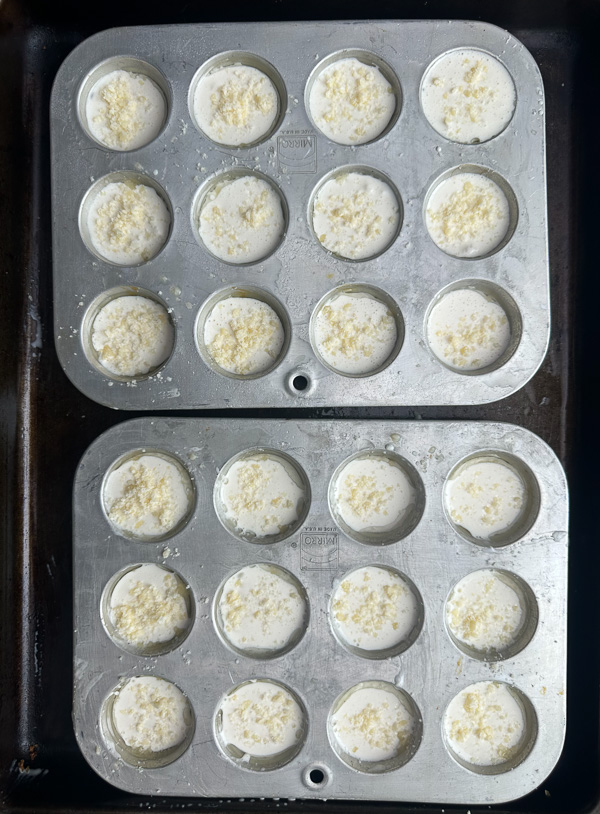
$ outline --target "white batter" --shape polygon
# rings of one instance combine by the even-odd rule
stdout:
[[[521,632],[525,619],[525,609],[522,605],[519,595],[506,578],[492,569],[485,569],[469,574],[459,581],[452,591],[446,605],[446,622],[450,631],[458,641],[483,653],[491,651],[501,651],[511,646]]]
[[[286,226],[280,196],[266,180],[250,175],[220,182],[207,196],[200,211],[199,224],[200,237],[210,252],[220,259],[233,264],[240,264],[257,262],[273,252],[280,242]]]
[[[452,521],[465,529],[475,538],[485,540],[509,530],[518,520],[521,515],[526,500],[526,488],[522,479],[513,468],[503,462],[477,459],[468,462],[457,471],[447,482],[445,493],[446,506]]]
[[[303,626],[307,610],[305,601],[290,575],[280,569],[262,564],[245,566],[226,581],[223,587],[219,605],[223,632],[232,645],[240,649],[257,649],[275,651],[283,649]]]
[[[281,685],[268,681],[253,681],[236,688],[225,696],[221,705],[222,717],[222,729],[221,736],[224,743],[235,747],[248,756],[257,757],[269,757],[280,754],[298,745],[303,735],[304,723],[302,710],[290,692]]]
[[[180,579],[170,571],[160,566],[152,564],[143,564],[129,571],[117,582],[111,593],[109,603],[109,619],[117,635],[128,644],[139,647],[169,642],[179,636],[189,627],[190,619],[184,595],[185,589]]]
[[[312,216],[313,228],[320,243],[331,252],[347,259],[364,260],[380,253],[391,243],[396,234],[400,219],[398,202],[394,193],[387,183],[370,175],[357,172],[349,172],[330,179],[321,187],[315,198]]]
[[[340,293],[329,300],[317,313],[314,324],[314,338],[317,351],[327,363],[341,373],[353,375],[365,375],[378,369],[386,362],[395,347],[398,335],[396,321],[392,313],[384,303],[367,293]]]
[[[432,127],[443,136],[458,143],[477,143],[489,140],[504,130],[512,118],[516,102],[515,86],[506,68],[495,58],[481,51],[472,49],[462,49],[448,53],[440,58],[428,70],[422,83],[421,100],[424,113]]]
[[[405,640],[413,631],[418,620],[418,608],[416,599],[412,591],[403,579],[396,573],[385,568],[373,566],[367,566],[356,570],[344,578],[333,594],[331,607],[334,625],[341,636],[348,644],[368,651],[385,650],[395,647]]]
[[[354,58],[345,58],[333,63],[320,72],[316,78],[311,89],[309,100],[310,113],[317,127],[331,140],[344,145],[358,145],[371,141],[378,137],[387,126],[391,119],[395,110],[397,101],[392,86],[377,67],[365,64]]]
[[[206,349],[217,365],[229,372],[239,375],[249,375],[259,373],[272,367],[283,346],[285,335],[282,323],[277,314],[269,305],[262,301],[248,297],[233,296],[220,301],[213,307],[204,324],[203,340]]]
[[[271,130],[278,114],[279,104],[278,95],[274,84],[261,70],[245,65],[231,65],[213,70],[200,79],[195,90],[193,104],[194,113],[198,126],[209,138],[218,143],[231,146],[250,145],[259,141]]]
[[[438,247],[450,255],[457,257],[480,257],[491,252],[502,242],[508,231],[510,220],[510,214],[508,201],[504,193],[496,183],[481,173],[459,173],[445,179],[434,189],[428,202],[426,213],[426,224],[429,234]]]
[[[448,366],[461,371],[473,371],[488,367],[498,360],[505,353],[511,338],[510,324],[505,311],[499,304],[478,291],[470,289],[459,289],[451,291],[444,295],[431,311],[427,325],[427,337],[430,348],[437,357]]]
[[[305,498],[304,490],[297,480],[291,476],[289,464],[264,455],[258,455],[254,457],[237,460],[229,469],[222,483],[220,496],[225,510],[225,515],[241,533],[265,537],[283,532],[297,520]]]
[[[517,754],[521,747],[525,732],[525,718],[521,707],[514,695],[506,684],[489,681],[483,681],[471,685],[460,692],[449,704],[445,714],[443,723],[445,735],[448,743],[457,756],[466,762],[476,766],[493,766],[507,762]]]
[[[356,532],[384,532],[396,527],[414,503],[416,497],[415,490],[404,471],[393,462],[385,458],[365,457],[352,460],[343,468],[338,477],[334,489],[334,502],[340,516],[347,525]]]
[[[111,300],[101,308],[94,320],[91,331],[91,342],[98,355],[98,360],[109,372],[116,375],[132,377],[146,374],[160,366],[171,355],[174,339],[174,332],[172,323],[164,306],[146,297],[140,296],[122,296]]]
[[[343,752],[361,761],[370,762],[390,760],[402,753],[410,745],[415,722],[414,717],[391,685],[390,690],[357,685],[331,718],[332,729],[336,740]]]
[[[106,480],[103,495],[104,506],[110,520],[122,531],[141,538],[162,537],[176,527],[188,511],[192,494],[189,483],[183,477],[178,467],[164,458],[153,455],[141,455],[127,461],[112,471]]]
[[[98,192],[91,203],[87,218],[87,225],[91,242],[97,253],[107,261],[124,266],[129,266],[149,261],[160,251],[168,237],[171,219],[166,204],[153,188],[140,183],[130,182],[111,182]]]
[[[118,691],[114,700],[112,711],[114,727],[121,738],[128,747],[137,753],[158,753],[175,748],[185,740],[192,724],[192,719],[188,701],[181,691],[169,681],[151,676],[129,678]]]
[[[142,74],[124,70],[115,70],[100,78],[92,87],[86,101],[85,115],[90,132],[97,141],[111,149],[122,151],[138,149],[153,141],[160,132],[166,117],[166,103],[163,95],[158,87],[149,77]]]

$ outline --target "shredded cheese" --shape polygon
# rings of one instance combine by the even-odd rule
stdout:
[[[115,298],[100,310],[93,324],[91,340],[94,348],[102,365],[115,374],[125,376],[143,375],[163,362],[171,352],[173,339],[173,329],[166,310],[159,304],[147,298],[136,296]]]
[[[346,718],[348,725],[342,728],[347,732],[359,733],[367,744],[371,747],[379,749],[400,751],[406,744],[409,736],[408,721],[403,711],[397,710],[390,721],[389,704],[385,702],[377,707],[369,703],[357,713]],[[353,746],[353,752],[358,751],[359,746]]]
[[[407,589],[398,582],[389,584],[373,589],[367,584],[357,585],[345,579],[340,585],[344,595],[334,602],[333,607],[336,619],[340,622],[345,622],[350,619],[366,635],[376,637],[387,622],[391,623],[393,629],[398,629],[398,601],[403,594],[407,593]],[[353,597],[359,602],[349,603],[349,597]],[[369,582],[369,575],[365,573],[365,583]]]
[[[163,530],[168,530],[173,526],[176,519],[176,504],[174,492],[170,479],[165,475],[160,475],[156,469],[134,461],[129,466],[129,478],[124,484],[122,496],[114,500],[108,512],[110,519],[118,525],[125,526],[133,522],[134,528],[140,528],[148,516],[152,516]]]
[[[180,690],[168,681],[152,677],[135,677],[127,682],[117,694],[113,707],[113,715],[117,730],[128,747],[142,753],[165,751],[176,746],[183,741],[188,727],[184,721],[185,699]]]
[[[112,261],[124,264],[148,261],[159,251],[166,239],[170,222],[170,218],[165,205],[154,189],[146,185],[126,182],[115,182],[107,184],[98,194],[90,210],[89,223],[91,239],[95,247],[101,255]]]
[[[379,487],[375,476],[371,475],[348,475],[342,482],[340,490],[340,499],[346,502],[356,516],[363,520],[374,514],[387,516],[388,512],[386,508],[392,498],[394,489],[391,485]]]
[[[495,228],[503,213],[498,204],[498,198],[488,189],[483,188],[470,181],[466,181],[458,192],[453,192],[448,201],[435,210],[428,210],[431,221],[438,226],[445,241],[451,243],[476,238],[483,232]]]
[[[343,144],[361,144],[376,138],[387,125],[394,111],[396,103],[393,88],[377,67],[364,64],[355,58],[348,58],[336,62],[324,69],[314,82],[309,101],[311,112],[316,123],[325,134],[333,140]]]
[[[130,644],[141,646],[155,641],[155,636],[159,629],[167,626],[171,628],[173,637],[184,628],[188,621],[188,615],[184,599],[179,591],[176,577],[172,574],[166,573],[161,587],[137,580],[129,587],[128,595],[123,602],[111,606],[111,619],[119,636]]]
[[[92,135],[107,147],[116,150],[129,150],[138,148],[150,142],[158,133],[164,121],[165,115],[165,100],[160,90],[150,78],[142,74],[121,70],[116,70],[98,80],[91,90],[86,103],[86,116]]]
[[[238,307],[233,309],[225,327],[221,328],[208,346],[208,351],[216,363],[223,368],[239,375],[246,375],[256,371],[256,355],[261,352],[267,354],[272,359],[276,358],[281,347],[280,334],[282,329],[280,320],[271,308],[262,303],[253,310],[244,312]]]

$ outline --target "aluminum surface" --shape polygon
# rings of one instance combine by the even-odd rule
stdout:
[[[71,53],[58,72],[51,103],[55,343],[61,363],[72,382],[90,398],[117,409],[176,409],[200,407],[249,407],[474,404],[500,400],[526,384],[545,356],[550,329],[547,238],[544,93],[538,66],[524,46],[508,32],[486,23],[457,21],[218,24],[111,29],[89,38]],[[196,71],[209,57],[232,48],[259,54],[275,66],[286,84],[288,102],[282,126],[264,144],[247,149],[230,149],[212,144],[194,127],[188,111],[188,91]],[[420,110],[419,85],[428,63],[445,51],[460,46],[476,46],[498,56],[512,74],[518,92],[514,118],[503,134],[482,145],[462,145],[447,141],[430,126]],[[279,185],[287,201],[290,215],[287,235],[280,248],[264,262],[240,268],[220,262],[200,246],[192,227],[192,206],[197,189],[213,174],[242,166],[260,170]],[[399,79],[403,99],[400,117],[388,135],[372,144],[342,148],[315,131],[304,108],[305,85],[315,65],[326,56],[344,48],[363,49],[387,61]],[[424,338],[424,319],[430,303],[443,288],[460,280],[485,280],[501,286],[517,303],[523,328],[520,344],[511,359],[498,370],[481,375],[463,375],[446,369],[430,352]],[[325,252],[315,241],[307,216],[312,190],[327,173],[345,164],[371,167],[388,175],[402,196],[404,219],[398,239],[382,256],[367,262],[344,262]],[[219,374],[206,365],[196,347],[195,324],[199,309],[212,293],[229,286],[259,286],[280,300],[292,325],[290,348],[281,364],[265,377],[242,382]],[[135,268],[119,268],[100,261],[87,250],[77,227],[80,205],[93,180],[121,170],[134,171],[163,186],[175,215],[169,242],[153,261]],[[393,364],[373,377],[350,378],[336,374],[318,362],[309,342],[309,321],[315,305],[331,288],[348,283],[372,284],[386,291],[398,303],[404,320],[405,342]],[[501,174],[515,193],[520,217],[509,244],[495,254],[477,261],[452,258],[436,247],[424,228],[423,205],[430,186],[442,173],[465,164],[481,165]],[[102,61],[123,55],[143,59],[164,73],[171,99],[169,117],[162,135],[148,146],[130,153],[110,152],[91,140],[77,119],[78,92],[87,75]],[[170,309],[176,329],[176,345],[172,357],[157,375],[134,382],[112,381],[86,358],[83,322],[93,300],[118,286],[139,287],[159,296]],[[297,375],[305,376],[308,386],[299,391],[292,383]]]
[[[74,725],[79,744],[90,765],[109,782],[130,792],[189,796],[366,799],[471,804],[497,803],[520,797],[538,786],[555,766],[563,745],[566,708],[566,635],[568,494],[564,474],[554,452],[534,434],[517,426],[493,422],[453,422],[148,419],[131,420],[109,430],[91,445],[79,465],[74,484]],[[302,466],[310,482],[313,500],[303,528],[283,542],[263,546],[234,539],[222,526],[213,507],[213,488],[219,471],[232,456],[256,446],[283,451]],[[288,569],[304,584],[310,601],[310,622],[306,635],[293,650],[280,658],[259,661],[236,654],[223,645],[212,622],[212,598],[223,579],[241,566],[266,561]],[[416,529],[401,542],[381,547],[351,541],[332,521],[327,502],[328,481],[341,461],[360,450],[385,448],[399,453],[415,467],[425,489],[425,511]],[[540,509],[534,524],[521,540],[499,549],[475,545],[460,537],[446,519],[441,499],[444,482],[456,463],[473,452],[493,450],[514,455],[531,466],[540,490]],[[372,563],[395,567],[410,577],[424,602],[424,626],[416,642],[400,656],[376,661],[350,654],[336,642],[328,622],[329,600],[336,580],[352,568]],[[108,638],[100,619],[100,599],[104,586],[119,569],[137,562],[166,563],[188,580],[196,602],[196,620],[188,639],[172,653],[143,659],[121,650]],[[521,690],[532,702],[538,722],[537,740],[527,758],[512,771],[494,776],[478,775],[458,765],[446,751],[441,735],[442,714],[451,698],[470,683],[487,679],[506,681]],[[196,712],[196,731],[191,746],[179,760],[165,768],[139,771],[118,759],[98,728],[101,704],[122,677],[151,673],[172,680],[186,692]],[[283,681],[296,691],[309,712],[309,735],[299,755],[288,766],[263,774],[238,768],[219,751],[213,736],[213,719],[220,696],[235,684],[257,676]],[[423,737],[416,755],[400,769],[374,777],[349,768],[331,751],[326,732],[327,713],[339,694],[361,680],[388,680],[410,694],[423,717]],[[100,492],[104,473],[120,455],[145,448],[161,450],[182,460],[196,485],[196,508],[188,525],[176,536],[162,543],[135,542],[115,535],[102,510]],[[442,610],[451,587],[466,573],[491,565],[515,573],[530,586],[538,603],[539,621],[533,638],[521,653],[492,665],[466,656],[454,646],[445,630]],[[304,780],[306,768],[316,765],[323,768],[328,782],[315,789]]]

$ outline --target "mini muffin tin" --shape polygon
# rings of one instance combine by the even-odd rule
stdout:
[[[109,782],[130,792],[203,797],[293,797],[468,804],[493,804],[517,798],[536,788],[552,770],[561,752],[565,729],[566,631],[568,494],[563,470],[551,449],[531,432],[510,424],[486,422],[438,422],[144,418],[125,422],[109,430],[90,446],[77,469],[74,487],[74,725],[79,744],[90,765]],[[252,657],[228,648],[219,633],[214,610],[223,581],[245,565],[261,562],[284,568],[304,586],[310,606],[305,633],[290,650],[274,658]],[[279,542],[252,542],[234,534],[219,520],[215,484],[226,463],[249,449],[263,449],[288,456],[303,471],[310,488],[310,505],[302,524]],[[332,477],[344,459],[365,451],[401,456],[419,481],[422,517],[402,539],[381,545],[350,539],[334,521],[328,497]],[[332,629],[329,614],[331,596],[343,575],[369,563],[395,569],[411,581],[419,603],[419,632],[404,652],[369,659],[340,645]],[[118,462],[143,450],[158,451],[179,461],[188,471],[194,487],[194,510],[186,525],[165,541],[147,542],[123,537],[109,524],[101,502],[105,475]],[[169,652],[146,657],[120,647],[103,626],[101,610],[115,574],[143,562],[165,564],[190,585],[193,625],[187,637]],[[306,711],[305,740],[298,754],[283,766],[260,772],[238,764],[218,746],[215,718],[221,697],[236,685],[255,678],[270,679],[292,689]],[[337,699],[359,682],[388,682],[406,693],[419,711],[418,742],[405,764],[376,774],[358,769],[338,757],[329,739],[328,716]],[[192,743],[176,761],[157,768],[139,768],[118,754],[105,717],[112,691],[128,676],[154,675],[173,681],[188,697],[196,718]],[[507,682],[520,695],[527,717],[528,755],[499,774],[482,773],[459,764],[445,747],[441,721],[450,699],[470,684],[485,680]],[[449,523],[443,504],[444,484],[460,462],[479,452],[507,461],[520,470],[528,487],[528,512],[518,540],[495,547],[472,542]],[[521,584],[529,621],[523,649],[486,661],[456,647],[445,626],[445,602],[454,585],[467,574],[483,568],[498,569]]]
[[[138,410],[214,407],[284,407],[288,406],[474,404],[502,399],[524,385],[535,373],[545,354],[549,333],[549,285],[547,243],[544,94],[539,68],[521,43],[507,32],[486,23],[458,21],[381,21],[373,22],[253,23],[124,28],[98,33],[76,48],[58,71],[51,106],[55,339],[60,362],[73,383],[90,398],[114,408]],[[515,113],[505,131],[486,143],[463,145],[446,140],[431,127],[420,108],[420,84],[429,65],[442,54],[456,48],[479,48],[499,58],[514,79],[517,97]],[[288,223],[282,244],[266,260],[243,267],[221,262],[202,245],[195,224],[201,199],[217,178],[242,172],[262,173],[281,193]],[[379,257],[366,261],[344,261],[322,249],[311,227],[311,208],[318,185],[341,170],[354,169],[388,179],[401,201],[402,224],[396,240]],[[390,364],[366,377],[346,377],[321,364],[312,346],[310,324],[316,305],[338,286],[375,287],[393,301],[401,344]],[[124,178],[123,174],[153,186],[164,198],[172,215],[171,233],[162,251],[148,263],[132,267],[111,266],[90,252],[84,223],[89,191],[94,185]],[[373,143],[348,148],[331,142],[314,127],[305,103],[316,71],[347,55],[381,67],[391,80],[399,104],[388,129]],[[230,149],[211,142],[197,129],[190,114],[190,99],[201,72],[230,62],[254,65],[270,72],[281,98],[281,110],[273,132],[260,145]],[[424,212],[429,193],[437,181],[459,171],[487,172],[506,190],[512,212],[508,239],[494,254],[478,259],[455,259],[438,248],[426,231]],[[265,375],[243,380],[217,372],[197,338],[197,328],[211,303],[234,291],[276,302],[287,334],[285,356]],[[144,293],[167,305],[176,330],[174,352],[158,372],[132,380],[113,378],[100,367],[90,342],[90,327],[101,303],[117,293]],[[475,286],[496,298],[507,312],[513,333],[509,352],[490,369],[465,376],[444,366],[427,346],[425,323],[430,308],[449,287]],[[91,139],[82,123],[82,110],[93,80],[118,67],[149,74],[162,88],[169,109],[166,124],[155,141],[133,152],[110,151]]]

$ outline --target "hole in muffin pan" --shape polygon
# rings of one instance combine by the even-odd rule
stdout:
[[[309,327],[309,334],[313,353],[322,365],[338,375],[350,378],[365,378],[376,375],[391,365],[398,355],[403,345],[405,333],[403,317],[399,307],[392,297],[380,288],[368,284],[358,283],[354,283],[339,286],[327,293],[316,305],[311,316]],[[385,359],[373,369],[365,372],[348,372],[338,369],[325,359],[319,350],[316,335],[318,318],[323,308],[332,304],[338,297],[346,295],[359,299],[363,296],[382,304],[387,307],[394,320],[396,331],[396,339],[393,348]]]
[[[310,615],[310,604],[304,585],[288,570],[272,563],[250,563],[250,565],[236,571],[223,580],[216,593],[213,602],[213,622],[216,630],[221,640],[230,650],[243,657],[264,660],[276,658],[289,652],[297,646],[304,636],[308,627]],[[274,648],[236,645],[226,630],[226,624],[222,614],[221,605],[227,583],[241,572],[248,568],[260,568],[284,581],[296,591],[303,605],[302,618],[287,640],[281,646]],[[281,606],[278,611],[278,619],[286,613]],[[243,624],[243,619],[238,625]]]
[[[193,233],[200,247],[217,260],[235,268],[247,267],[261,263],[276,253],[285,239],[287,233],[289,221],[289,208],[284,193],[276,183],[268,176],[263,173],[248,167],[239,166],[234,169],[220,172],[207,179],[199,188],[194,197],[191,210],[191,225]],[[281,233],[276,243],[263,255],[247,262],[235,262],[225,257],[221,257],[210,250],[203,240],[200,234],[200,219],[203,208],[208,204],[211,194],[218,191],[229,183],[245,177],[250,177],[265,181],[278,196],[281,206],[283,218],[283,225]]]
[[[392,130],[398,120],[402,109],[403,97],[402,90],[399,79],[393,69],[380,57],[376,54],[367,50],[349,48],[332,53],[319,62],[312,71],[307,82],[304,95],[304,104],[306,113],[313,126],[324,137],[340,146],[349,148],[353,146],[359,147],[374,143],[383,138]],[[310,99],[314,84],[323,71],[340,60],[354,58],[365,65],[376,67],[391,86],[396,102],[394,111],[387,125],[373,138],[361,144],[353,145],[343,145],[323,133],[321,129],[315,123],[311,110]]]
[[[364,165],[345,165],[334,169],[321,178],[314,188],[309,199],[307,217],[310,230],[317,244],[329,255],[345,262],[352,263],[363,263],[373,260],[387,252],[394,244],[402,228],[404,214],[402,198],[397,188],[390,178],[382,172],[372,167]],[[398,212],[398,222],[394,232],[385,246],[371,255],[359,258],[348,257],[330,250],[322,244],[314,227],[314,215],[316,199],[323,188],[330,181],[349,175],[351,173],[371,177],[386,184],[389,188],[395,199]]]
[[[479,546],[497,548],[512,544],[523,538],[533,526],[539,512],[541,499],[539,486],[535,476],[527,464],[516,456],[504,451],[484,450],[471,454],[459,461],[449,473],[444,484],[442,498],[445,515],[449,523],[464,540]],[[448,503],[449,491],[452,485],[465,469],[477,463],[502,465],[521,482],[524,488],[522,507],[515,519],[509,526],[485,537],[477,537],[458,521],[453,519]],[[493,504],[489,511],[485,513],[486,519],[494,508]],[[487,518],[484,524],[489,525]]]
[[[261,772],[276,770],[286,765],[298,755],[304,746],[308,730],[308,713],[300,697],[286,684],[266,678],[257,678],[242,682],[231,689],[222,696],[213,719],[213,733],[216,743],[223,754],[240,768]],[[257,684],[263,689],[282,691],[288,694],[298,707],[299,717],[299,726],[295,733],[294,742],[279,752],[263,755],[250,754],[239,746],[228,741],[225,722],[224,706],[231,697],[236,695],[239,691]],[[246,727],[250,726],[246,721]]]
[[[518,688],[505,682],[483,681],[466,687],[453,697],[446,708],[441,722],[442,738],[446,749],[451,758],[464,768],[477,774],[490,776],[502,774],[515,768],[525,760],[531,751],[536,741],[538,732],[537,716],[531,700]],[[513,748],[507,749],[506,759],[494,764],[486,765],[467,760],[456,751],[452,744],[452,739],[447,730],[446,723],[452,703],[462,692],[478,688],[478,685],[495,685],[508,690],[511,698],[515,701],[523,719],[523,734],[520,740]]]
[[[444,620],[446,631],[453,644],[468,657],[489,663],[501,661],[514,657],[525,649],[535,634],[539,617],[537,602],[531,587],[519,576],[504,569],[486,568],[466,574],[452,587],[444,604]],[[456,599],[458,590],[465,590],[470,579],[478,575],[486,576],[486,571],[516,593],[522,613],[521,622],[514,636],[506,644],[484,648],[471,645],[453,632],[453,626],[449,616],[449,603]],[[471,606],[466,612],[468,620],[477,623],[479,616],[484,624],[486,622],[482,615],[485,611],[478,606]],[[498,609],[493,608],[492,612],[498,613]]]
[[[424,511],[426,498],[423,482],[413,465],[399,454],[385,449],[379,450],[362,450],[344,460],[337,468],[331,478],[328,489],[329,510],[334,521],[348,537],[360,543],[371,545],[390,545],[398,542],[412,533],[420,521]],[[381,461],[389,464],[399,470],[412,494],[412,499],[393,526],[377,530],[374,526],[356,532],[343,518],[337,504],[336,490],[341,477],[348,466],[356,462],[371,461]]]
[[[156,543],[169,539],[178,534],[187,524],[195,511],[196,495],[194,484],[187,469],[178,458],[159,449],[145,448],[133,450],[121,456],[109,467],[104,476],[100,492],[103,513],[108,523],[116,534],[125,538],[143,542]],[[135,463],[145,456],[158,458],[174,467],[180,479],[180,484],[187,502],[187,506],[180,519],[162,533],[152,534],[142,532],[137,533],[126,528],[110,517],[111,507],[107,506],[107,490],[113,475],[122,467],[130,463]]]
[[[331,781],[331,772],[329,768],[321,764],[314,764],[306,767],[302,773],[302,781],[309,789],[316,789],[325,787]]]
[[[165,654],[174,650],[182,644],[191,632],[195,619],[195,603],[193,593],[190,587],[179,573],[165,565],[153,563],[137,563],[126,567],[115,574],[108,582],[103,591],[100,606],[101,620],[106,633],[116,646],[125,651],[135,655],[151,657]],[[143,566],[151,566],[173,576],[177,583],[177,592],[183,600],[188,617],[187,621],[173,637],[163,641],[148,642],[144,644],[137,645],[126,639],[119,631],[119,625],[114,623],[111,605],[114,594],[122,579],[133,574]]]
[[[267,141],[281,127],[287,108],[287,93],[284,81],[275,67],[265,59],[253,53],[242,51],[228,51],[215,55],[208,60],[198,69],[191,82],[188,94],[188,107],[190,118],[202,136],[220,148],[224,147],[232,150],[247,149]],[[255,140],[250,142],[237,145],[231,145],[215,141],[203,131],[197,120],[195,112],[195,97],[198,86],[203,78],[216,71],[229,66],[247,66],[261,71],[272,83],[276,90],[278,107],[274,121],[268,131]]]
[[[162,72],[150,63],[130,56],[116,56],[105,60],[96,66],[84,79],[79,89],[76,103],[79,122],[88,137],[103,149],[118,152],[131,152],[135,150],[142,149],[160,137],[164,131],[169,118],[172,102],[169,84]],[[156,134],[135,148],[124,148],[110,147],[95,136],[91,130],[87,106],[90,95],[100,81],[110,73],[120,70],[143,75],[152,81],[157,87],[163,97],[164,107],[164,113],[160,127],[156,130]]]
[[[425,119],[436,133],[449,142],[467,146],[471,145],[476,146],[488,142],[502,134],[509,126],[514,116],[518,101],[514,79],[500,58],[496,55],[482,49],[471,46],[464,46],[459,48],[454,48],[439,55],[426,68],[419,87],[419,98],[421,111]],[[512,87],[514,102],[510,116],[506,117],[505,122],[493,133],[482,139],[476,137],[469,141],[453,138],[437,127],[431,120],[425,109],[424,98],[424,89],[427,84],[447,61],[454,55],[458,55],[462,52],[477,53],[490,58],[506,71]]]
[[[327,733],[331,747],[339,759],[348,766],[356,771],[375,775],[389,772],[399,769],[411,760],[416,753],[420,745],[423,733],[423,723],[421,713],[415,702],[407,692],[391,683],[379,680],[366,680],[359,683],[342,692],[333,703],[327,718]],[[333,719],[347,701],[351,700],[355,693],[363,690],[370,690],[383,691],[395,697],[410,715],[412,719],[412,730],[408,735],[405,743],[393,756],[384,759],[366,760],[356,756],[356,754],[345,750],[335,732]]]
[[[435,360],[449,370],[460,375],[473,376],[485,375],[501,368],[509,361],[516,351],[521,341],[523,330],[522,317],[518,306],[512,296],[504,289],[489,280],[470,278],[454,282],[439,291],[433,299],[427,309],[424,322],[423,333],[428,349]],[[429,323],[434,309],[438,306],[445,296],[454,291],[471,291],[479,293],[488,301],[497,304],[503,309],[509,324],[510,336],[507,346],[497,359],[485,366],[474,369],[463,369],[447,363],[435,353],[431,346],[429,336]]]
[[[291,396],[301,399],[313,394],[317,386],[317,380],[312,374],[312,372],[302,368],[291,371],[286,375],[284,383],[286,389]]]
[[[121,268],[136,268],[152,261],[159,256],[169,241],[173,227],[173,212],[170,200],[164,189],[152,178],[142,173],[126,170],[119,170],[108,174],[96,181],[88,190],[82,200],[79,211],[78,219],[80,235],[88,251],[104,263]],[[131,188],[140,185],[150,188],[159,196],[166,208],[170,221],[164,241],[151,256],[134,262],[120,262],[110,259],[104,255],[94,246],[88,223],[92,209],[97,197],[111,183],[123,183]]]
[[[288,351],[291,340],[292,328],[290,318],[287,311],[278,299],[266,290],[255,286],[242,284],[225,288],[214,293],[204,302],[199,311],[195,323],[194,334],[197,350],[205,364],[212,370],[221,375],[238,380],[252,380],[268,375],[282,362]],[[284,333],[283,343],[279,352],[270,365],[261,370],[246,374],[238,374],[227,370],[220,366],[213,358],[208,349],[204,338],[207,321],[218,304],[230,298],[239,298],[244,299],[254,299],[266,304],[273,310],[279,319]]]
[[[307,389],[309,382],[305,375],[298,375],[293,378],[292,383],[293,388],[298,391],[303,391]]]
[[[138,769],[159,769],[172,763],[184,754],[193,740],[196,720],[193,708],[186,694],[172,682],[161,677],[148,675],[142,676],[135,675],[121,679],[119,683],[103,701],[100,712],[100,730],[104,740],[110,750],[115,752],[126,763]],[[184,702],[184,707],[182,717],[186,728],[185,735],[181,741],[168,748],[161,750],[152,750],[152,748],[136,748],[128,744],[120,732],[115,717],[115,705],[118,701],[119,693],[126,687],[129,682],[138,679],[155,679],[155,678],[165,682],[175,688]]]
[[[464,261],[476,261],[490,257],[502,250],[510,241],[516,229],[519,218],[519,208],[515,193],[512,188],[502,176],[490,168],[474,164],[465,163],[450,169],[442,173],[431,182],[425,195],[422,213],[423,225],[426,233],[437,248],[448,256]],[[463,173],[481,175],[495,184],[505,196],[508,206],[508,224],[505,234],[492,248],[480,254],[466,255],[454,254],[438,245],[431,234],[427,221],[427,211],[432,197],[445,181]]]
[[[224,528],[233,536],[239,540],[256,544],[270,544],[279,542],[292,536],[303,524],[308,514],[311,501],[311,490],[310,483],[306,474],[300,465],[291,456],[279,451],[261,447],[256,447],[244,451],[231,458],[221,469],[216,480],[213,493],[214,508],[219,519]],[[296,506],[296,518],[276,532],[272,533],[258,534],[254,531],[238,527],[234,519],[227,516],[227,511],[222,493],[228,482],[232,468],[238,463],[251,462],[260,463],[264,461],[270,461],[280,465],[295,488],[300,490]],[[283,500],[290,500],[284,496]]]
[[[335,580],[334,587],[329,604],[328,613],[331,630],[337,642],[347,651],[362,658],[373,660],[388,659],[399,655],[409,649],[417,640],[422,630],[424,619],[424,605],[420,592],[408,576],[394,567],[378,563],[370,563],[351,570]],[[343,583],[364,571],[368,568],[372,568],[387,572],[400,581],[410,593],[413,606],[412,623],[404,636],[388,647],[368,649],[352,643],[345,636],[343,630],[343,622],[337,622],[336,604],[347,598],[342,588]],[[367,584],[370,592],[374,592],[373,583],[373,575],[372,571]],[[372,630],[376,637],[382,637],[383,623],[380,628]],[[392,602],[386,594],[387,602]]]
[[[172,357],[177,342],[176,328],[166,303],[152,291],[135,286],[119,286],[102,293],[95,298],[86,311],[82,321],[81,334],[83,349],[90,364],[103,375],[115,381],[140,381],[148,379],[155,375],[167,365]],[[171,350],[162,362],[145,373],[138,373],[130,375],[120,375],[108,369],[101,361],[99,353],[93,345],[92,339],[96,319],[103,308],[111,302],[126,297],[141,297],[157,304],[163,308],[171,326],[173,335]]]

